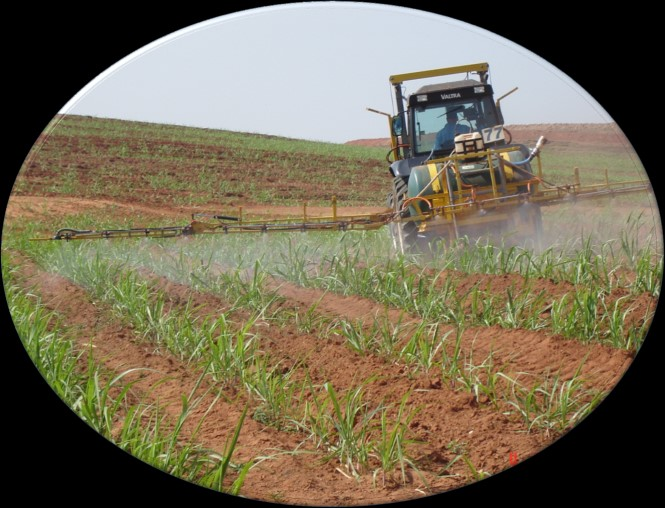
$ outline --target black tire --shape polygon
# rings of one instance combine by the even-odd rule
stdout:
[[[389,227],[394,247],[397,252],[402,252],[402,243],[404,253],[412,252],[418,244],[418,226],[413,222],[390,222]],[[408,179],[397,175],[393,182],[393,191],[388,194],[387,202],[387,206],[395,211],[401,210],[403,203],[407,197],[408,187]],[[400,242],[400,229],[401,231],[402,242]]]

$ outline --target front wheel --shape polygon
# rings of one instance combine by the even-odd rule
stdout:
[[[402,254],[413,251],[418,242],[418,226],[413,222],[405,222],[399,221],[389,223],[389,228],[393,243],[394,249]],[[403,204],[407,197],[408,187],[408,179],[397,175],[393,182],[393,191],[388,195],[387,202],[387,206],[396,212],[401,211]]]

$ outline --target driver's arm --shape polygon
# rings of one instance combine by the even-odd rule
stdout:
[[[437,133],[434,145],[433,150],[440,150],[442,147],[445,127],[442,129]]]

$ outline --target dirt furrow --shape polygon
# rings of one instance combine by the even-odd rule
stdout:
[[[495,325],[490,327],[470,327],[465,329],[462,340],[463,354],[477,365],[483,362],[492,351],[496,366],[504,366],[506,372],[514,374],[522,372],[543,376],[559,374],[563,379],[570,379],[581,365],[581,375],[600,390],[610,390],[633,360],[631,353],[593,343],[585,344],[541,331],[518,329],[506,329]],[[274,289],[288,301],[283,306],[290,305],[305,311],[315,302],[317,312],[330,316],[353,320],[357,319],[370,320],[376,317],[388,317],[394,326],[400,325],[404,327],[402,332],[406,338],[418,322],[419,318],[359,296],[345,296],[313,288],[304,288],[285,281],[274,282]],[[454,326],[441,326],[440,332],[453,331],[450,338],[454,337]]]
[[[490,327],[475,327],[466,329],[462,337],[462,357],[474,365],[481,365],[491,353],[495,368],[529,386],[548,378],[559,377],[561,382],[571,379],[579,371],[587,387],[602,391],[611,391],[632,361],[633,355],[629,352],[592,343],[586,344],[542,332],[519,329],[506,329],[495,325]],[[322,372],[321,378],[352,379],[360,380],[362,371],[357,367],[362,358],[345,347],[341,337],[322,339],[314,334],[305,334],[290,326],[279,328],[272,325],[269,333],[258,331],[272,343],[271,352],[282,352],[276,357],[304,360],[313,373]],[[387,318],[395,325],[401,324],[405,341],[418,322],[418,318],[358,296],[344,296],[312,288],[305,288],[283,281],[273,281],[269,286],[285,299],[280,307],[304,313],[314,304],[318,314],[334,318],[370,320],[376,317]],[[365,361],[371,363],[367,373],[386,369],[386,361],[370,355]],[[196,304],[222,305],[214,295],[196,294]],[[170,288],[178,294],[194,295],[186,286],[165,282],[163,288]],[[452,326],[443,326],[440,332],[452,331],[451,338],[455,336]],[[439,376],[432,374],[433,380]]]
[[[461,393],[442,383],[438,376],[415,374],[405,365],[398,365],[372,355],[362,356],[350,350],[341,337],[335,335],[321,336],[315,333],[305,333],[290,324],[279,326],[267,323],[255,331],[260,334],[263,347],[275,359],[289,358],[307,369],[314,385],[331,383],[340,394],[365,382],[365,400],[370,408],[383,404],[397,405],[406,392],[410,394],[410,406],[418,411],[411,425],[415,437],[427,444],[417,447],[417,458],[434,489],[447,489],[465,482],[464,469],[458,465],[455,472],[463,476],[455,479],[436,479],[432,474],[440,471],[455,457],[454,448],[464,449],[475,466],[484,470],[497,472],[507,467],[507,458],[512,452],[527,458],[551,442],[554,436],[535,433],[528,434],[522,422],[514,416],[509,417],[487,405],[479,405],[475,397],[467,393]],[[274,287],[285,300],[280,303],[281,310],[306,311],[312,301],[318,302],[316,310],[335,317],[356,318],[370,318],[385,311],[371,301],[357,297],[343,297],[330,293],[285,284]],[[187,293],[198,304],[207,305],[210,311],[225,306],[212,295],[200,295],[181,285],[163,280],[160,286],[176,299]],[[263,478],[269,480],[269,476],[253,475],[248,481],[248,487]],[[402,313],[392,309],[390,316],[394,319],[403,319]],[[551,354],[546,368],[554,370]],[[562,376],[573,375],[574,372],[562,371]],[[342,314],[345,308],[351,309],[350,314]]]

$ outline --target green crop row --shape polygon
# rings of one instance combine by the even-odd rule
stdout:
[[[560,251],[550,248],[540,254],[518,247],[500,247],[484,243],[469,244],[465,239],[448,248],[441,248],[433,259],[426,262],[416,257],[390,258],[385,232],[349,233],[338,237],[326,234],[279,234],[249,238],[242,235],[188,239],[184,241],[127,241],[39,247],[74,264],[80,259],[93,260],[98,256],[152,271],[198,290],[214,292],[239,306],[250,308],[262,316],[279,297],[264,284],[271,274],[301,285],[337,292],[346,295],[359,295],[422,317],[436,316],[450,323],[538,330],[547,328],[566,337],[597,341],[628,349],[638,349],[649,327],[659,293],[664,259],[650,245],[639,246],[628,228],[623,238],[593,245],[587,237]],[[515,274],[522,276],[522,284],[499,294],[479,284],[460,292],[454,273]],[[558,297],[534,289],[541,279],[575,285]],[[641,293],[648,293],[655,303],[641,310],[630,303]],[[626,326],[627,317],[639,313],[637,326]],[[627,289],[633,296],[614,297]]]
[[[486,403],[505,413],[515,412],[522,417],[530,430],[534,427],[547,431],[561,432],[575,425],[591,412],[603,398],[603,394],[598,391],[587,389],[581,374],[582,363],[571,379],[563,380],[558,375],[536,376],[522,372],[510,378],[504,365],[496,365],[492,351],[479,363],[474,359],[473,350],[464,354],[461,345],[464,328],[459,325],[453,328],[442,326],[441,322],[422,322],[417,325],[395,325],[386,320],[375,319],[372,326],[364,326],[359,322],[340,321],[336,332],[345,337],[349,347],[360,354],[377,354],[393,362],[406,364],[411,367],[410,375],[418,372],[427,376],[436,376],[454,389],[472,393],[478,403]],[[534,378],[530,383],[524,383],[517,378]]]
[[[566,337],[573,337],[583,341],[597,341],[628,349],[638,349],[646,334],[656,306],[644,308],[640,324],[635,327],[623,326],[627,316],[639,309],[631,307],[629,296],[614,298],[611,291],[627,286],[635,295],[647,291],[655,298],[659,296],[662,273],[662,256],[654,265],[652,252],[645,251],[636,256],[634,277],[619,284],[613,275],[621,266],[608,266],[607,257],[593,254],[590,249],[578,253],[574,259],[555,258],[550,249],[540,256],[515,248],[501,249],[486,245],[471,249],[465,246],[461,254],[447,262],[437,259],[445,267],[439,271],[420,267],[407,258],[378,262],[362,256],[360,250],[346,250],[315,263],[309,262],[319,254],[311,255],[301,243],[297,247],[290,245],[287,251],[288,259],[274,270],[279,276],[304,286],[314,287],[347,295],[359,295],[428,319],[434,316],[444,322],[467,326],[491,326],[497,324],[503,327],[537,330],[548,328]],[[516,273],[523,277],[524,285],[520,288],[510,288],[498,295],[478,284],[463,291],[459,291],[457,279],[449,276],[451,269],[466,273],[482,272],[494,275]],[[573,282],[576,288],[557,297],[532,289],[539,278],[556,281]]]
[[[129,395],[134,382],[127,379],[140,369],[129,369],[113,377],[95,362],[93,346],[80,351],[67,335],[58,315],[46,309],[41,303],[38,295],[20,288],[9,264],[3,260],[2,268],[5,293],[16,329],[25,348],[38,370],[60,398],[79,415],[81,419],[103,436],[112,441],[119,447],[141,460],[170,474],[225,492],[238,494],[251,463],[240,465],[232,464],[231,459],[240,429],[243,425],[244,413],[238,422],[235,435],[229,440],[221,453],[206,449],[182,434],[182,424],[191,416],[191,411],[202,399],[183,396],[182,410],[175,423],[168,420],[156,405],[142,402],[132,403]],[[235,479],[229,486],[227,473],[230,467],[239,471]],[[87,355],[87,368],[82,368],[83,355]]]

